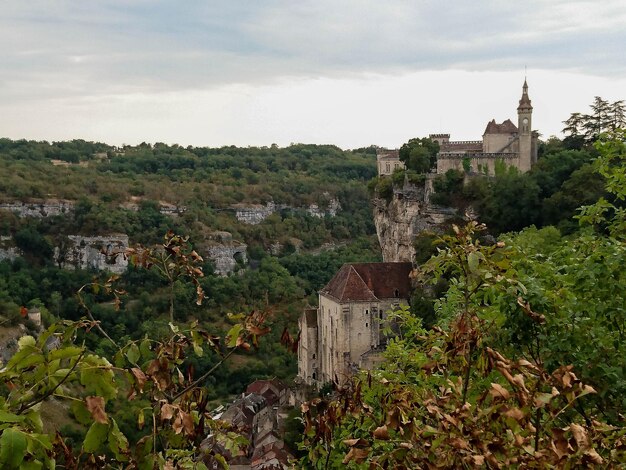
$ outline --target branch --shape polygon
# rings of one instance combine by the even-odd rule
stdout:
[[[205,380],[208,377],[224,362],[234,353],[237,348],[233,348],[216,364],[207,372],[200,377],[181,391],[177,393],[177,394],[173,396],[171,402],[179,398],[190,390],[197,386],[201,382]]]
[[[38,399],[25,406],[23,404],[17,414],[20,414],[36,405],[37,404],[43,401],[50,396],[66,381],[76,368],[84,355],[87,349],[84,349],[78,357],[75,363],[59,383],[54,387]]]

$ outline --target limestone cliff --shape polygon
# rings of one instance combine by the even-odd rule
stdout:
[[[415,254],[413,243],[416,236],[423,231],[441,232],[447,220],[457,215],[454,209],[432,205],[428,200],[428,185],[417,187],[407,183],[401,188],[395,188],[391,201],[376,198],[373,202],[374,210],[374,220],[384,262],[400,262],[413,261]]]

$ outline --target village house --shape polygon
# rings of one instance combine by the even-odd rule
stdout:
[[[357,263],[345,264],[319,293],[319,307],[315,309],[306,309],[299,321],[300,337],[298,348],[298,380],[304,384],[319,387],[328,382],[342,384],[355,372],[360,369],[371,369],[380,359],[380,354],[386,342],[383,330],[389,311],[403,304],[407,305],[411,289],[410,274],[412,270],[412,263]]]

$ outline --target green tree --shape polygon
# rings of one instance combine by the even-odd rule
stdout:
[[[415,171],[419,173],[428,173],[435,166],[437,153],[439,152],[439,143],[428,138],[414,138],[402,145],[399,151],[399,159],[404,162],[407,169]]]

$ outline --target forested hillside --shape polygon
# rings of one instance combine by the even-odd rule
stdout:
[[[295,356],[277,344],[285,327],[295,334],[297,316],[305,305],[316,302],[315,293],[345,261],[378,261],[379,252],[371,219],[371,207],[365,184],[375,173],[373,150],[345,151],[333,146],[293,145],[287,148],[185,148],[160,144],[119,148],[83,141],[51,143],[0,139],[0,202],[19,201],[70,200],[75,206],[65,214],[46,217],[21,217],[8,210],[0,210],[0,235],[13,237],[23,257],[0,262],[0,313],[10,325],[19,322],[20,306],[40,308],[47,323],[56,319],[77,320],[85,315],[85,307],[75,297],[81,285],[105,281],[104,273],[62,269],[53,260],[53,252],[66,235],[128,234],[131,246],[162,244],[168,230],[189,238],[188,245],[203,255],[201,284],[205,296],[201,307],[193,303],[195,287],[181,279],[174,281],[175,322],[187,322],[192,318],[220,333],[231,328],[227,313],[265,309],[271,312],[267,322],[273,329],[256,354],[242,353],[217,371],[207,396],[211,399],[225,398],[259,377],[292,378],[296,371]],[[166,276],[154,269],[131,266],[115,284],[125,293],[117,311],[102,292],[85,292],[83,300],[115,342],[167,334],[170,287]],[[216,233],[225,233],[247,245],[248,264],[239,264],[237,275],[217,276],[205,251],[205,242]],[[283,207],[256,224],[248,224],[236,219],[236,207],[262,205],[270,201]],[[110,358],[114,351],[106,338],[90,335],[86,339],[89,348]],[[336,215],[314,216],[305,210],[314,203],[323,211],[333,198],[341,205]],[[195,365],[198,375],[211,368],[218,359],[207,355]],[[168,204],[180,210],[169,213],[160,209]]]

